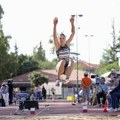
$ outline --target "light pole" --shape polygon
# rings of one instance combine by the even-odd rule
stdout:
[[[75,29],[76,27],[75,31],[76,29],[75,35],[76,33],[76,51],[78,54],[78,28],[79,30],[78,25],[78,17],[82,17],[84,15],[80,14],[75,14],[77,15],[71,15],[74,16],[76,19],[76,25]],[[79,54],[76,55],[77,59],[77,94],[78,96],[78,91],[79,93],[78,88],[78,56]],[[79,98],[77,97],[78,99],[77,98],[78,101],[77,102],[79,103]]]
[[[90,76],[91,69],[90,71],[91,68],[90,65],[90,39],[88,39],[88,56],[89,68],[89,78]],[[95,35],[86,35],[84,36],[90,38],[94,36]]]
[[[120,73],[120,52],[118,52],[117,55],[118,59],[119,71]]]
[[[1,16],[0,18],[0,39],[2,36],[2,27],[1,20]]]
[[[2,36],[2,23],[1,22],[2,16],[4,13],[4,12],[1,5],[0,6],[0,39]]]

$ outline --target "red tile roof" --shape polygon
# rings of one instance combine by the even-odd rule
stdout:
[[[49,80],[49,82],[55,82],[57,77],[57,75],[56,70],[37,70],[35,71],[40,72],[45,75],[48,76]],[[11,78],[13,81],[14,82],[22,82],[22,83],[26,82],[30,82],[28,79],[28,74],[29,74],[31,73],[27,73],[25,74],[24,74]],[[72,75],[71,73],[70,80],[72,81],[77,79],[77,70],[73,70]],[[78,80],[79,80],[83,77],[84,71],[78,70]],[[64,80],[65,79],[65,75],[62,75],[61,78],[62,79]]]
[[[85,69],[89,69],[89,67],[95,69],[96,69],[100,66],[97,64],[88,63],[85,61],[81,61],[83,60],[79,61],[79,64]]]

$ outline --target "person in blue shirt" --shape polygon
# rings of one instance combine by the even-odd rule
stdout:
[[[40,90],[38,89],[36,89],[35,94],[36,100],[40,101],[41,99],[42,101],[42,95]]]
[[[108,86],[106,82],[105,84],[105,78],[103,77],[100,78],[100,83],[97,87],[97,101],[100,108],[101,106],[104,107],[106,101],[106,97],[108,90]],[[101,103],[101,99],[99,98],[102,98],[102,106]]]
[[[56,30],[58,22],[58,18],[56,17],[54,18],[53,23],[54,24],[53,31],[53,35],[54,43],[56,51],[58,62],[57,67],[56,65],[57,76],[56,85],[58,85],[59,87],[60,77],[63,74],[67,75],[66,76],[66,80],[68,81],[69,78],[73,69],[74,63],[74,62],[71,58],[70,60],[69,54],[70,56],[70,44],[73,39],[75,32],[74,20],[74,16],[71,16],[70,20],[71,26],[71,33],[70,37],[66,40],[66,38],[65,34],[61,33],[59,37],[57,35],[57,30]]]

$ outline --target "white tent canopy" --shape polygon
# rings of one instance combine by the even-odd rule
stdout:
[[[105,77],[106,78],[110,75],[111,71],[109,72],[107,72],[101,75],[101,77]]]

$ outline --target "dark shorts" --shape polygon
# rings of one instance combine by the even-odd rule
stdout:
[[[64,73],[62,74],[65,74],[66,69],[69,63],[67,60],[64,67]]]

